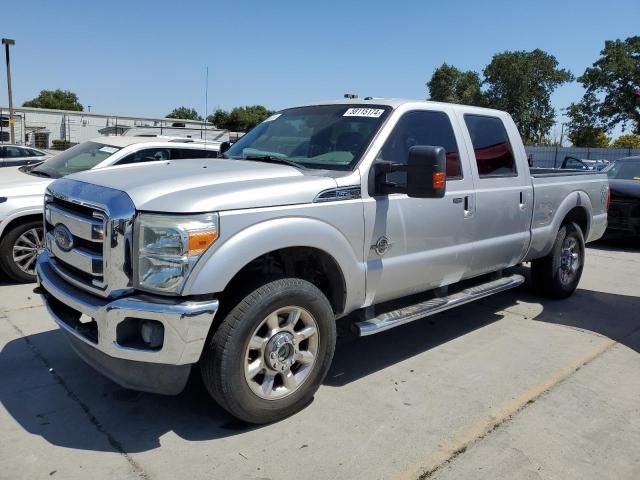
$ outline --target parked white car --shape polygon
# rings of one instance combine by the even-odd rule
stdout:
[[[156,162],[200,158],[217,158],[220,147],[219,143],[202,143],[183,139],[115,136],[105,137],[96,138],[73,147],[37,165],[3,168],[0,174],[0,268],[12,279],[22,282],[35,282],[35,263],[37,251],[42,245],[42,219],[43,199],[46,188],[53,180],[70,174],[90,169],[98,169],[115,166],[123,166],[143,162]]]

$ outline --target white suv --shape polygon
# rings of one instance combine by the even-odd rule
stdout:
[[[45,189],[54,179],[85,170],[109,167],[127,169],[126,165],[144,162],[155,162],[199,158],[217,158],[221,146],[219,142],[204,143],[182,139],[155,137],[104,136],[96,138],[73,147],[37,165],[3,168],[0,177],[0,268],[11,278],[20,282],[35,282],[35,263],[37,251],[42,245],[42,212]]]

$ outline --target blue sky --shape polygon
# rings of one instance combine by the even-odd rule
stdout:
[[[606,39],[624,38],[638,33],[640,24],[640,4],[637,0],[583,1],[541,0],[524,2],[496,0],[447,2],[395,0],[343,1],[182,1],[40,1],[25,0],[6,2],[1,9],[0,35],[17,40],[12,52],[14,101],[17,105],[37,95],[40,90],[60,88],[75,91],[84,105],[92,105],[92,111],[162,116],[180,104],[204,111],[205,68],[209,66],[209,110],[248,104],[263,104],[273,109],[315,100],[339,97],[346,92],[377,96],[427,98],[425,83],[435,68],[445,61],[462,69],[481,70],[496,52],[540,48],[556,56],[561,66],[578,75],[596,59]],[[580,98],[582,90],[578,83],[558,88],[552,99],[557,110]],[[0,104],[7,104],[3,54],[0,82]]]

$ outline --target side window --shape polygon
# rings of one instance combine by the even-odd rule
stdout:
[[[199,149],[188,149],[185,148],[181,149],[171,149],[171,160],[182,159],[210,158],[215,158],[218,156],[216,151],[211,150]]]
[[[463,176],[458,149],[453,129],[449,118],[444,112],[428,111],[411,111],[402,116],[380,152],[379,159],[404,164],[408,159],[409,148],[418,145],[442,146],[446,152],[446,160],[447,180],[454,179],[461,179]],[[387,181],[401,185],[406,184],[406,172],[395,172],[388,175]]]
[[[150,148],[148,149],[144,149],[133,153],[125,157],[116,163],[120,165],[126,164],[152,161],[156,161],[169,160],[170,158],[169,149],[165,148]]]
[[[24,150],[21,148],[13,146],[6,146],[5,149],[5,158],[16,158],[20,157],[29,156],[28,154],[25,154]]]
[[[570,158],[569,158],[566,163],[566,168],[571,169],[584,169],[585,167],[583,163],[576,159]]]
[[[502,120],[496,117],[466,114],[464,117],[471,139],[473,145],[478,171],[480,177],[490,177],[513,176],[517,175],[517,171],[512,148],[505,128]]]

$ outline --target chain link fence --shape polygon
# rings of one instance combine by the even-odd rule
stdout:
[[[619,158],[636,155],[640,155],[640,149],[622,148],[591,148],[569,147],[553,147],[531,146],[525,146],[526,153],[532,156],[533,165],[536,167],[547,168],[560,168],[566,157],[572,157],[581,159],[614,161]]]

